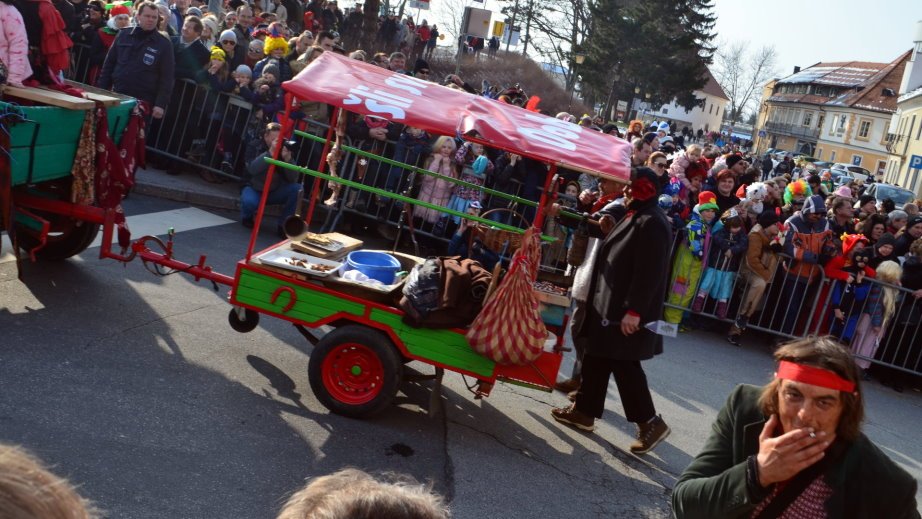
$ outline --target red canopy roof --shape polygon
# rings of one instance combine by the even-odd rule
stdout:
[[[622,139],[514,106],[387,70],[326,51],[294,78],[284,83],[283,88],[298,98],[330,104],[357,113],[382,117],[398,123],[444,135],[478,136],[486,145],[573,169],[629,183],[631,147]]]

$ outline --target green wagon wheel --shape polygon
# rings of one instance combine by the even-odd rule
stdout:
[[[311,354],[309,364],[309,380],[314,394],[325,407],[334,413],[355,418],[369,417],[381,412],[392,403],[402,377],[402,361],[395,346],[382,333],[357,325],[346,325],[326,335],[319,341]]]

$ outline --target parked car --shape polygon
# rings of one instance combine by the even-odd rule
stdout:
[[[832,172],[833,178],[833,182],[836,187],[847,184],[852,181],[856,180],[855,178],[848,175],[840,171],[841,172]]]
[[[902,209],[905,204],[912,202],[914,195],[913,191],[889,184],[876,183],[871,185],[866,189],[865,194],[872,195],[878,202],[889,199],[893,201],[897,209]]]
[[[862,167],[844,163],[836,163],[832,165],[831,170],[844,172],[862,181],[867,182],[871,175],[870,171]]]

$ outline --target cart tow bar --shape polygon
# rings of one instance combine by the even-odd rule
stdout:
[[[130,255],[122,257],[117,255],[109,255],[126,263],[139,256],[146,269],[156,275],[165,276],[180,273],[185,273],[191,275],[195,281],[205,279],[211,282],[215,291],[219,290],[218,284],[232,286],[234,281],[232,277],[212,271],[212,267],[205,264],[207,255],[200,255],[197,264],[191,264],[176,260],[173,256],[173,241],[175,234],[175,229],[171,227],[167,231],[168,238],[166,243],[156,236],[146,235],[132,242]],[[163,252],[155,252],[147,246],[148,241],[159,245]],[[165,267],[171,270],[165,270],[161,267]]]

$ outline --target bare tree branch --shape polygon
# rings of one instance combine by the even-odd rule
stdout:
[[[734,122],[742,120],[744,112],[755,110],[754,104],[757,100],[757,95],[761,90],[762,86],[777,74],[777,52],[773,46],[764,46],[753,53],[749,52],[748,42],[719,42],[715,53],[714,68],[715,78],[730,99],[730,107],[727,112],[727,118]]]

